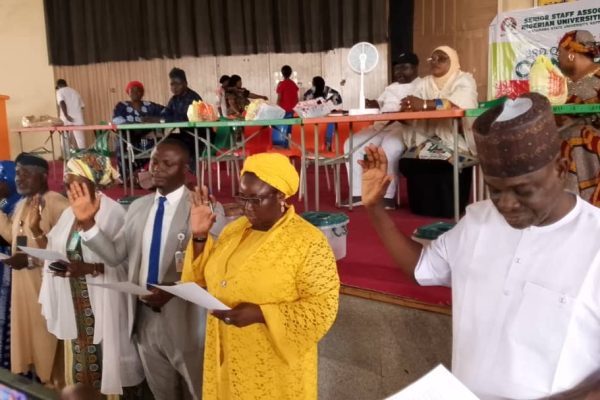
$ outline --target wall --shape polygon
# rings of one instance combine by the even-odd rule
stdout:
[[[487,95],[488,35],[489,25],[497,13],[518,9],[530,8],[535,6],[537,2],[533,0],[480,0],[476,2],[471,0],[415,0],[414,31],[414,49],[422,61],[421,75],[428,74],[428,67],[425,61],[435,47],[445,44],[456,49],[459,55],[462,69],[473,74],[478,85],[479,101],[485,100]]]
[[[86,103],[87,123],[94,123],[111,119],[113,108],[117,102],[127,98],[124,89],[129,80],[138,80],[144,83],[146,91],[145,98],[165,105],[170,97],[168,71],[175,66],[184,69],[187,75],[189,86],[198,92],[205,100],[214,103],[216,99],[215,91],[218,85],[218,80],[221,75],[237,74],[242,76],[244,86],[254,93],[268,96],[272,103],[276,101],[274,73],[279,71],[282,65],[289,64],[296,71],[302,93],[310,88],[312,77],[318,75],[324,76],[327,84],[341,92],[345,107],[358,107],[359,76],[349,69],[346,59],[349,49],[338,49],[321,53],[267,54],[236,56],[202,57],[196,58],[190,57],[174,60],[167,59],[101,63],[84,66],[58,66],[54,68],[55,78],[65,78],[70,85],[78,90]],[[380,55],[380,61],[376,69],[365,76],[365,91],[368,98],[376,98],[388,82],[387,53],[387,44],[377,45]]]
[[[7,105],[9,128],[15,128],[20,126],[22,115],[39,115],[43,114],[56,115],[52,67],[48,63],[43,6],[43,0],[1,0],[0,5],[0,52],[3,56],[0,78],[0,93],[10,96]],[[27,151],[44,145],[44,135],[36,134],[24,137],[24,146]],[[19,151],[17,135],[11,133],[11,151],[13,159]],[[45,145],[49,149],[49,144]]]
[[[147,98],[164,103],[169,97],[167,73],[170,68],[176,65],[187,69],[191,85],[210,101],[220,75],[237,73],[243,76],[246,88],[275,99],[273,73],[284,63],[290,63],[298,72],[298,77],[306,90],[313,75],[322,74],[330,85],[340,90],[345,100],[345,107],[356,107],[358,92],[358,77],[348,69],[346,62],[347,49],[340,49],[326,53],[263,55],[225,57],[187,58],[179,60],[160,60],[99,64],[88,67],[59,67],[55,69],[48,65],[42,0],[2,0],[0,4],[0,54],[4,55],[0,80],[0,94],[9,95],[8,114],[10,128],[18,128],[22,115],[56,115],[54,96],[54,77],[66,77],[71,85],[79,89],[87,104],[86,119],[89,123],[109,119],[114,103],[126,97],[122,90],[128,80],[142,79],[147,86]],[[534,6],[535,0],[483,0],[476,2],[465,0],[415,0],[415,31],[414,46],[421,59],[425,61],[434,47],[441,44],[448,44],[458,49],[464,69],[474,74],[479,86],[479,93],[485,94],[487,90],[487,57],[482,57],[482,49],[487,49],[487,27],[497,12]],[[366,97],[375,97],[387,83],[387,45],[379,45],[380,63],[376,70],[366,76]],[[27,151],[44,145],[45,137],[39,134],[24,137],[24,146]],[[11,150],[13,157],[19,152],[17,134],[11,134]],[[427,64],[422,62],[421,74],[427,74]]]
[[[536,6],[537,1],[533,0],[498,0],[498,12],[504,12],[513,10],[530,8]]]
[[[425,76],[428,72],[428,66],[425,60],[429,57],[434,48],[441,45],[448,45],[458,51],[462,69],[473,74],[478,85],[479,100],[484,100],[487,92],[487,65],[488,27],[498,11],[498,0],[481,0],[476,2],[468,0],[415,0],[414,35],[414,48],[421,61],[421,74]]]

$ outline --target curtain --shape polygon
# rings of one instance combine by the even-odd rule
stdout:
[[[44,0],[49,59],[51,65],[79,65],[111,61],[128,61],[141,59],[195,57],[206,55],[235,55],[269,53],[317,52],[350,46],[359,41],[381,43],[387,41],[387,0],[381,0]]]
[[[390,55],[392,63],[396,62],[400,54],[413,51],[413,36],[414,0],[389,0],[389,31]]]

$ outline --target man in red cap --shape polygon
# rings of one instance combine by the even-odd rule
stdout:
[[[452,287],[453,309],[453,373],[482,399],[525,399],[544,398],[576,386],[600,368],[600,210],[563,189],[569,164],[560,155],[560,140],[549,102],[545,97],[532,92],[489,110],[476,120],[473,127],[480,161],[490,193],[490,200],[472,204],[458,225],[425,248],[400,233],[384,210],[382,197],[391,178],[387,173],[387,161],[383,150],[373,147],[367,149],[368,160],[363,163],[362,200],[381,239],[399,267],[422,285],[439,285]]]

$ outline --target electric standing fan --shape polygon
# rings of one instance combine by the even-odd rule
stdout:
[[[359,108],[349,110],[349,114],[352,115],[378,114],[380,109],[372,108],[365,108],[364,81],[364,75],[372,71],[377,65],[379,56],[376,48],[373,44],[366,42],[359,42],[352,47],[348,54],[347,59],[349,65],[352,70],[360,75],[360,83]]]

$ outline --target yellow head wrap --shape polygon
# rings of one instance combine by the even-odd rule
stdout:
[[[111,166],[110,158],[96,153],[95,152],[86,150],[75,155],[67,161],[65,174],[69,174],[83,177],[91,181],[97,186],[104,187],[109,185],[119,178],[119,173]]]
[[[261,153],[250,156],[246,159],[241,174],[248,172],[253,173],[261,180],[283,193],[288,198],[292,196],[298,191],[299,185],[299,175],[287,156],[275,153]]]

